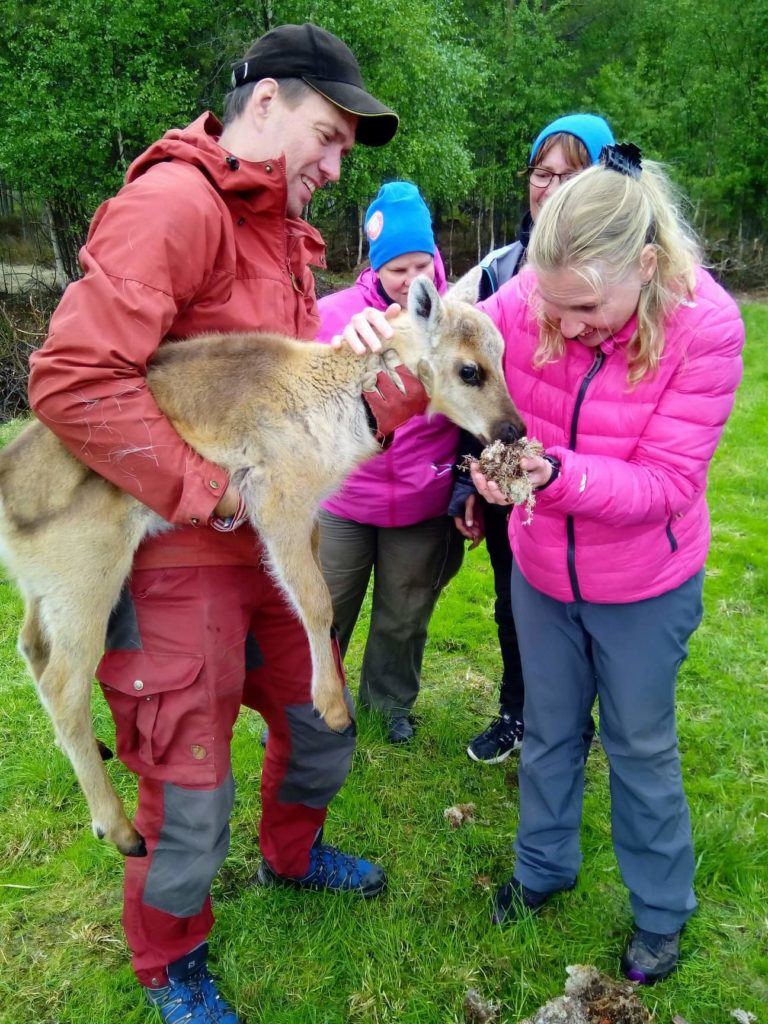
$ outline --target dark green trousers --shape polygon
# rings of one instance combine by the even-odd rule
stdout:
[[[372,573],[373,586],[370,624],[361,671],[359,702],[362,706],[379,710],[392,718],[407,717],[417,697],[428,624],[441,590],[458,573],[463,557],[463,540],[448,516],[433,518],[407,527],[385,528],[344,519],[322,510],[320,516],[320,559],[324,576],[331,594],[342,653],[346,652]]]

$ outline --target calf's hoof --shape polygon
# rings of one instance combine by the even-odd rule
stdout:
[[[143,837],[137,833],[137,841],[129,848],[121,851],[125,856],[136,857],[147,857],[147,849],[145,841]]]
[[[128,823],[127,829],[123,829],[120,837],[114,838],[111,836],[108,837],[105,829],[99,825],[94,824],[93,827],[94,834],[100,839],[109,838],[114,844],[120,853],[128,857],[143,857],[147,856],[147,850],[144,838]]]
[[[356,730],[354,721],[351,717],[346,704],[342,701],[340,705],[332,705],[324,711],[316,707],[316,713],[325,721],[329,728],[336,732],[346,735],[354,735]]]
[[[115,844],[120,853],[127,857],[143,857],[147,856],[147,850],[145,840],[139,833],[132,829],[132,836],[115,842]]]
[[[114,758],[114,753],[108,746],[98,739],[96,741],[100,756],[103,762]]]

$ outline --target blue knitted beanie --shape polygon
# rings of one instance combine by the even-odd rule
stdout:
[[[409,252],[425,252],[433,256],[435,251],[435,244],[430,213],[416,186],[403,180],[384,184],[366,212],[364,224],[370,247],[370,262],[375,271],[391,260]]]
[[[533,163],[541,145],[547,138],[555,134],[562,133],[573,135],[583,143],[587,150],[592,163],[597,163],[603,146],[613,144],[615,140],[612,132],[606,121],[600,116],[589,114],[574,114],[558,118],[543,129],[533,144],[529,161]]]

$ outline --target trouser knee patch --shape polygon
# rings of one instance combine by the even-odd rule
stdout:
[[[163,785],[164,810],[158,843],[153,853],[143,895],[144,904],[177,917],[191,917],[201,912],[213,880],[229,850],[229,820],[234,801],[234,783],[231,773],[222,785],[212,790],[192,790],[169,783]]]
[[[281,803],[301,803],[317,809],[325,808],[342,786],[349,772],[356,741],[353,729],[351,734],[333,732],[310,704],[286,706],[286,711],[291,737],[291,758],[277,797]],[[345,698],[351,714],[355,714],[350,692],[345,689]]]

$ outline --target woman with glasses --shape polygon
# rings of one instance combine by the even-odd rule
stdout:
[[[512,559],[507,532],[508,509],[488,503],[478,496],[468,474],[462,474],[456,482],[449,510],[460,532],[476,546],[484,536],[493,571],[496,597],[495,616],[503,665],[499,714],[468,746],[467,753],[472,760],[488,764],[500,763],[521,746],[524,731],[523,716],[524,685],[510,595]],[[614,142],[612,131],[604,118],[591,114],[574,114],[558,118],[543,129],[533,143],[527,173],[529,185],[529,211],[523,219],[517,241],[491,253],[480,263],[483,271],[479,299],[487,299],[503,284],[518,273],[524,262],[531,230],[546,200],[567,180],[597,161],[603,146]],[[479,454],[477,443],[468,435],[462,434],[459,453]],[[590,728],[585,739],[588,748],[594,729]]]

